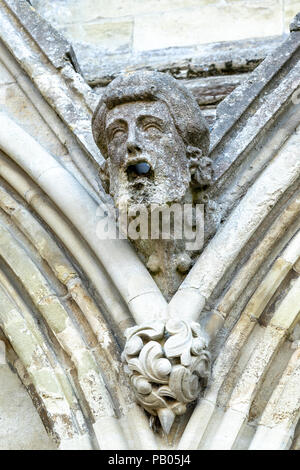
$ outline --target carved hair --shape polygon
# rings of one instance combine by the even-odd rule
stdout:
[[[178,132],[186,146],[192,146],[200,149],[203,156],[207,155],[209,147],[209,131],[205,120],[202,116],[200,109],[195,99],[189,91],[171,76],[160,72],[139,71],[120,75],[108,85],[94,113],[92,121],[92,129],[94,138],[104,158],[108,158],[107,149],[107,143],[105,129],[107,111],[120,104],[137,101],[161,101],[166,104],[173,119]]]

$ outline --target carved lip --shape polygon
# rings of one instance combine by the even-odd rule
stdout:
[[[150,180],[153,180],[154,176],[154,172],[152,168],[150,163],[145,159],[138,158],[140,159],[132,159],[128,162],[125,170],[128,178],[129,183],[135,184],[136,183],[145,183]]]

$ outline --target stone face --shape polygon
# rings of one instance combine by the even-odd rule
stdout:
[[[114,198],[116,206],[120,207],[121,202],[136,204],[163,204],[181,201],[187,190],[191,179],[190,169],[192,157],[200,170],[200,160],[207,155],[209,138],[207,127],[196,102],[184,87],[167,75],[151,72],[137,72],[121,76],[109,85],[101,99],[93,117],[93,132],[96,143],[107,160],[107,175],[111,194]],[[134,165],[144,162],[148,167],[144,177],[142,169],[140,175]],[[195,172],[194,177],[202,178]]]

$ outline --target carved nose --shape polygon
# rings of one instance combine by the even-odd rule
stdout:
[[[141,151],[141,147],[139,143],[139,139],[137,133],[137,128],[136,130],[135,126],[130,126],[128,130],[127,145],[127,151],[129,155],[132,154],[136,154],[136,153]]]
[[[141,149],[138,143],[134,140],[128,140],[127,144],[127,148],[128,154],[133,154],[137,152],[141,151]]]

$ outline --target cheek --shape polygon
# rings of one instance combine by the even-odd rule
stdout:
[[[185,151],[185,147],[181,139],[180,139],[175,135],[171,133],[168,133],[163,136],[160,142],[160,147],[166,157],[171,165],[172,162],[178,164],[178,158],[180,159],[184,157],[185,157],[186,153]]]
[[[113,165],[120,165],[124,159],[126,151],[126,149],[124,143],[120,143],[119,145],[115,144],[109,144],[108,149],[108,154]]]
[[[147,146],[148,148],[160,153],[171,153],[174,146],[174,141],[171,134],[165,134],[165,135],[154,138],[149,141]]]
[[[164,135],[161,140],[161,144],[165,149],[165,150],[169,151],[173,151],[174,147],[174,136],[170,133]]]

